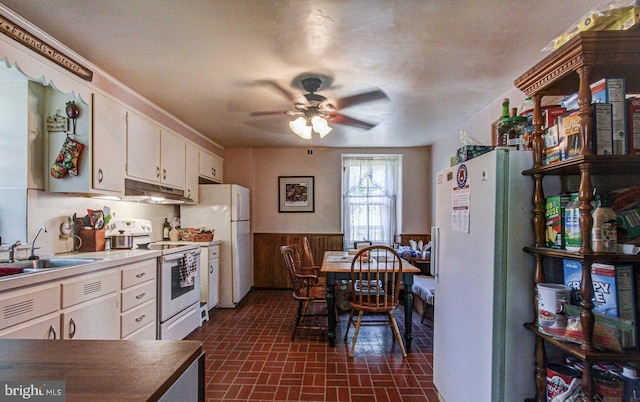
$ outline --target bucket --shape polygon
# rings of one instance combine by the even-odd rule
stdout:
[[[595,386],[595,393],[599,395],[602,402],[622,402],[624,393],[623,386],[623,378],[613,373],[600,370],[593,370],[593,375]]]
[[[546,401],[551,402],[553,398],[567,391],[574,380],[580,380],[582,373],[578,370],[569,366],[558,364],[547,364],[546,369],[547,397]],[[575,391],[580,393],[580,390]]]
[[[549,283],[541,283],[537,285],[537,310],[538,329],[543,332],[548,328],[559,329],[564,329],[567,323],[563,305],[570,302],[571,288],[564,285]]]

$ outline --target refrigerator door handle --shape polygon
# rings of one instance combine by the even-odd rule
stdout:
[[[238,220],[242,219],[242,202],[240,192],[236,192],[236,215],[233,219]]]
[[[439,255],[438,251],[439,245],[439,227],[431,227],[431,239],[432,243],[431,250],[431,261],[433,274],[437,283],[439,276],[439,261],[438,259]]]

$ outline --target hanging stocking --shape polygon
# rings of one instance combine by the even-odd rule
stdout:
[[[74,140],[67,136],[57,157],[51,168],[50,173],[53,178],[63,178],[68,173],[73,176],[77,176],[78,172],[78,158],[82,150],[84,145]]]

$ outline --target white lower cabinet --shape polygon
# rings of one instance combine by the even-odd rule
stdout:
[[[62,297],[62,307],[61,316],[62,328],[61,339],[120,339],[119,328],[118,281],[118,268],[113,268],[95,273],[81,275],[61,281]]]
[[[120,339],[153,340],[157,339],[157,258],[153,258],[146,260],[106,269],[96,272],[78,275],[44,284],[19,288],[0,294],[0,339]]]
[[[219,301],[219,279],[220,261],[219,257],[220,253],[220,245],[213,245],[206,247],[202,247],[200,269],[201,273],[200,278],[200,299],[201,303],[207,303],[207,308],[211,309],[217,306]]]
[[[157,291],[156,277],[157,267],[157,260],[155,258],[120,267],[120,335],[120,339],[152,340],[156,339],[157,307],[156,297]]]
[[[117,292],[112,293],[77,305],[68,309],[63,310],[61,316],[62,326],[62,339],[82,339],[86,340],[107,339],[119,339],[119,320],[118,299]]]
[[[60,332],[59,328],[60,324],[60,316],[58,312],[57,312],[45,316],[30,320],[24,323],[13,326],[0,332],[0,338],[5,339],[60,339]]]

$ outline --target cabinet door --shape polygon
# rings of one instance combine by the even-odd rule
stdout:
[[[160,128],[152,121],[134,112],[128,112],[127,131],[127,175],[131,177],[142,179],[155,182],[160,182],[161,173],[160,154]]]
[[[220,183],[222,182],[223,174],[223,159],[204,150],[200,150],[200,164],[199,171],[200,175],[213,180]]]
[[[0,339],[60,339],[60,332],[59,328],[60,324],[60,316],[58,312],[56,312],[9,328],[3,331],[0,331]]]
[[[93,100],[93,176],[92,185],[93,189],[112,191],[120,193],[124,192],[124,183],[127,145],[126,140],[126,109],[120,105],[101,95],[93,93]]]
[[[62,339],[120,339],[120,324],[119,317],[118,296],[116,292],[108,295],[82,303],[71,308],[63,310],[61,315],[62,327]]]
[[[219,276],[220,262],[219,258],[214,258],[209,261],[209,277],[208,300],[208,308],[210,309],[218,305],[219,299]]]
[[[194,204],[198,204],[198,192],[199,160],[199,150],[197,146],[188,143],[186,144],[185,173],[185,197],[192,199]]]
[[[185,149],[186,143],[181,137],[174,133],[166,130],[161,130],[161,176],[160,181],[164,184],[179,188],[184,188],[185,184]]]

